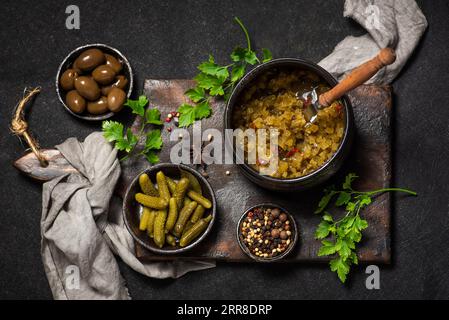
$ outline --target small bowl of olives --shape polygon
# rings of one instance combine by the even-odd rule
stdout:
[[[60,65],[56,77],[56,89],[59,99],[67,111],[74,116],[82,119],[91,121],[104,120],[111,117],[122,109],[125,102],[131,95],[133,87],[133,74],[132,69],[127,59],[121,52],[114,48],[104,44],[89,44],[77,48],[71,52],[67,56]]]

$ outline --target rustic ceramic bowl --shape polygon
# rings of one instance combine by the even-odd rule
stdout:
[[[296,245],[298,240],[299,234],[299,230],[293,215],[279,205],[272,203],[263,203],[251,207],[245,211],[239,220],[237,226],[237,240],[240,247],[245,254],[252,259],[258,262],[273,262],[278,261],[282,259],[292,252]],[[265,258],[259,257],[251,253],[247,246],[243,242],[241,238],[241,233],[240,228],[244,218],[246,217],[248,213],[256,209],[257,208],[272,208],[270,209],[277,208],[287,214],[288,218],[291,223],[292,240],[288,249],[279,255],[271,258]]]
[[[322,183],[331,177],[340,169],[349,153],[353,139],[354,123],[354,117],[351,103],[347,95],[341,98],[344,108],[345,131],[340,146],[331,158],[322,166],[315,171],[311,173],[301,177],[289,179],[281,179],[259,174],[260,173],[246,163],[238,165],[245,176],[250,180],[260,186],[269,189],[279,191],[300,191],[305,190]],[[245,75],[233,91],[226,107],[224,119],[224,129],[233,129],[232,118],[233,111],[237,104],[241,93],[251,86],[253,80],[266,71],[282,67],[298,68],[314,72],[326,81],[330,87],[334,87],[338,82],[333,76],[324,69],[312,62],[300,59],[292,58],[280,58],[264,63],[258,66]],[[234,158],[237,154],[233,148]]]
[[[155,165],[150,168],[143,171],[136,176],[129,186],[126,192],[123,203],[123,211],[124,221],[126,226],[136,242],[151,251],[158,254],[177,254],[185,252],[197,246],[200,242],[204,240],[211,231],[216,217],[216,199],[212,188],[208,181],[197,171],[185,165],[179,164],[164,163]],[[180,169],[187,171],[194,175],[198,180],[202,188],[203,195],[212,202],[212,208],[207,210],[205,215],[211,214],[212,218],[206,230],[196,239],[192,243],[185,247],[177,247],[165,246],[161,249],[154,243],[153,239],[149,237],[145,231],[139,230],[140,215],[142,211],[142,207],[135,199],[135,194],[141,191],[139,183],[139,176],[146,172],[154,183],[156,180],[156,173],[161,170],[165,175],[177,180],[180,178]]]
[[[66,93],[61,87],[59,83],[60,76],[69,68],[80,54],[84,51],[91,48],[97,48],[119,59],[123,64],[122,74],[127,77],[128,81],[127,89],[125,91],[127,94],[127,98],[130,98],[133,88],[133,77],[134,77],[132,69],[126,57],[118,50],[108,45],[95,43],[97,44],[90,44],[78,47],[68,54],[59,66],[56,76],[55,82],[57,95],[64,108],[72,115],[78,118],[89,121],[98,121],[107,119],[112,117],[115,113],[109,112],[99,115],[88,114],[87,112],[79,114],[72,111],[65,103]]]

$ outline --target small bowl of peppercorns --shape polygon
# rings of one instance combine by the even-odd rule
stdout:
[[[273,203],[264,203],[252,207],[246,210],[240,219],[237,225],[237,232],[238,242],[243,252],[251,258],[259,262],[271,262],[279,260],[283,258],[289,254],[295,246],[298,238],[298,231],[296,223],[292,215],[283,208]]]

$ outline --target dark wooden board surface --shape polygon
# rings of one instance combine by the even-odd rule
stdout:
[[[320,218],[313,213],[322,191],[322,186],[302,193],[277,193],[265,190],[253,184],[242,175],[236,165],[220,165],[216,164],[206,167],[210,182],[216,194],[218,206],[218,217],[212,233],[196,249],[175,258],[180,259],[212,259],[232,262],[248,262],[252,261],[242,253],[236,240],[236,223],[245,209],[255,204],[263,202],[276,202],[294,214],[299,227],[299,240],[296,248],[284,262],[327,262],[329,258],[316,256],[320,243],[314,239],[313,235]],[[353,91],[350,95],[353,104],[357,130],[352,152],[344,168],[330,183],[340,181],[347,172],[357,172],[361,177],[356,185],[358,189],[365,190],[389,186],[391,178],[391,110],[392,106],[391,87],[385,86],[364,85]],[[358,253],[360,262],[389,263],[391,259],[390,238],[390,225],[391,213],[390,194],[385,194],[378,197],[363,213],[370,226],[365,233]],[[194,85],[190,80],[146,80],[144,90],[150,101],[150,107],[158,107],[164,117],[169,112],[175,110],[184,100],[183,92]],[[118,191],[121,195],[131,179],[139,172],[149,166],[146,162],[141,160],[132,160],[122,166],[123,172]],[[216,101],[213,105],[213,116],[202,121],[202,130],[213,127],[222,131],[224,104]],[[156,260],[173,259],[173,257],[155,255],[140,246],[136,246],[137,256],[143,260]],[[169,162],[170,147],[176,143],[169,140],[169,133],[165,128],[163,132],[164,148],[160,155],[161,162]],[[138,128],[141,121],[138,117],[133,125],[133,131]],[[224,174],[229,169],[230,175]]]

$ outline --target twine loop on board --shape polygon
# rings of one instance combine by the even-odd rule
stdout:
[[[40,92],[40,87],[36,87],[29,90],[25,88],[23,97],[22,98],[17,105],[12,119],[11,124],[10,130],[16,135],[22,137],[26,142],[39,161],[40,165],[44,167],[48,166],[48,162],[44,154],[40,151],[39,146],[37,142],[31,135],[28,131],[28,124],[25,119],[25,112],[24,110],[26,106],[34,96]]]

